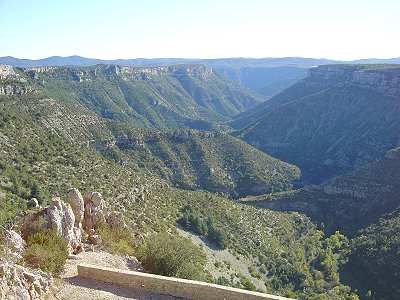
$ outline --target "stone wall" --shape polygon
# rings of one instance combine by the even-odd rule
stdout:
[[[155,293],[196,300],[262,300],[284,300],[290,298],[287,298],[249,291],[196,281],[175,278],[137,272],[129,271],[124,271],[116,269],[86,265],[78,265],[78,276],[81,277],[114,284],[127,287],[148,291]]]

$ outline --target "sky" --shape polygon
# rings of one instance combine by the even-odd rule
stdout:
[[[94,58],[108,59],[145,57],[150,58],[170,57],[195,58],[249,57],[281,57],[294,56],[348,60],[363,58],[388,58],[400,56],[400,0],[216,0],[35,0],[0,0],[0,56],[10,56],[35,59],[57,55],[62,56],[77,55]]]

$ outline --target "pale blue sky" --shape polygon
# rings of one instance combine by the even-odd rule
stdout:
[[[275,57],[290,56],[321,57],[337,59],[351,59],[373,57],[387,58],[400,56],[400,0],[243,0],[99,0],[0,0],[0,56],[8,55],[23,58],[41,58],[54,55],[78,55],[105,59],[147,57],[180,57],[203,58],[232,57]]]

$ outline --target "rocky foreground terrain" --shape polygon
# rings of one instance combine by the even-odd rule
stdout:
[[[21,260],[23,260],[23,252],[29,237],[38,232],[45,230],[53,230],[66,241],[67,249],[69,255],[75,255],[84,251],[84,243],[94,245],[101,244],[101,239],[94,229],[99,227],[101,223],[105,223],[112,227],[118,227],[122,228],[126,227],[120,214],[113,211],[107,211],[104,200],[100,194],[95,192],[87,194],[84,198],[77,189],[71,189],[68,193],[68,203],[63,202],[58,198],[53,199],[51,204],[47,207],[41,208],[38,204],[36,199],[32,199],[32,212],[27,214],[21,223],[17,226],[20,234],[13,230],[6,231],[5,235],[4,252],[1,259],[1,276],[0,299],[38,299],[49,291],[54,281],[53,277],[47,273],[20,265]],[[140,264],[132,258],[136,270],[141,269]],[[50,259],[48,256],[43,259]]]

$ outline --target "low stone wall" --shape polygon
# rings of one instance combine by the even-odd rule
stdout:
[[[248,291],[239,289],[201,282],[162,276],[145,273],[115,269],[90,265],[78,265],[78,276],[81,277],[132,288],[147,291],[154,293],[196,300],[284,300],[289,298],[280,297],[261,293]]]

